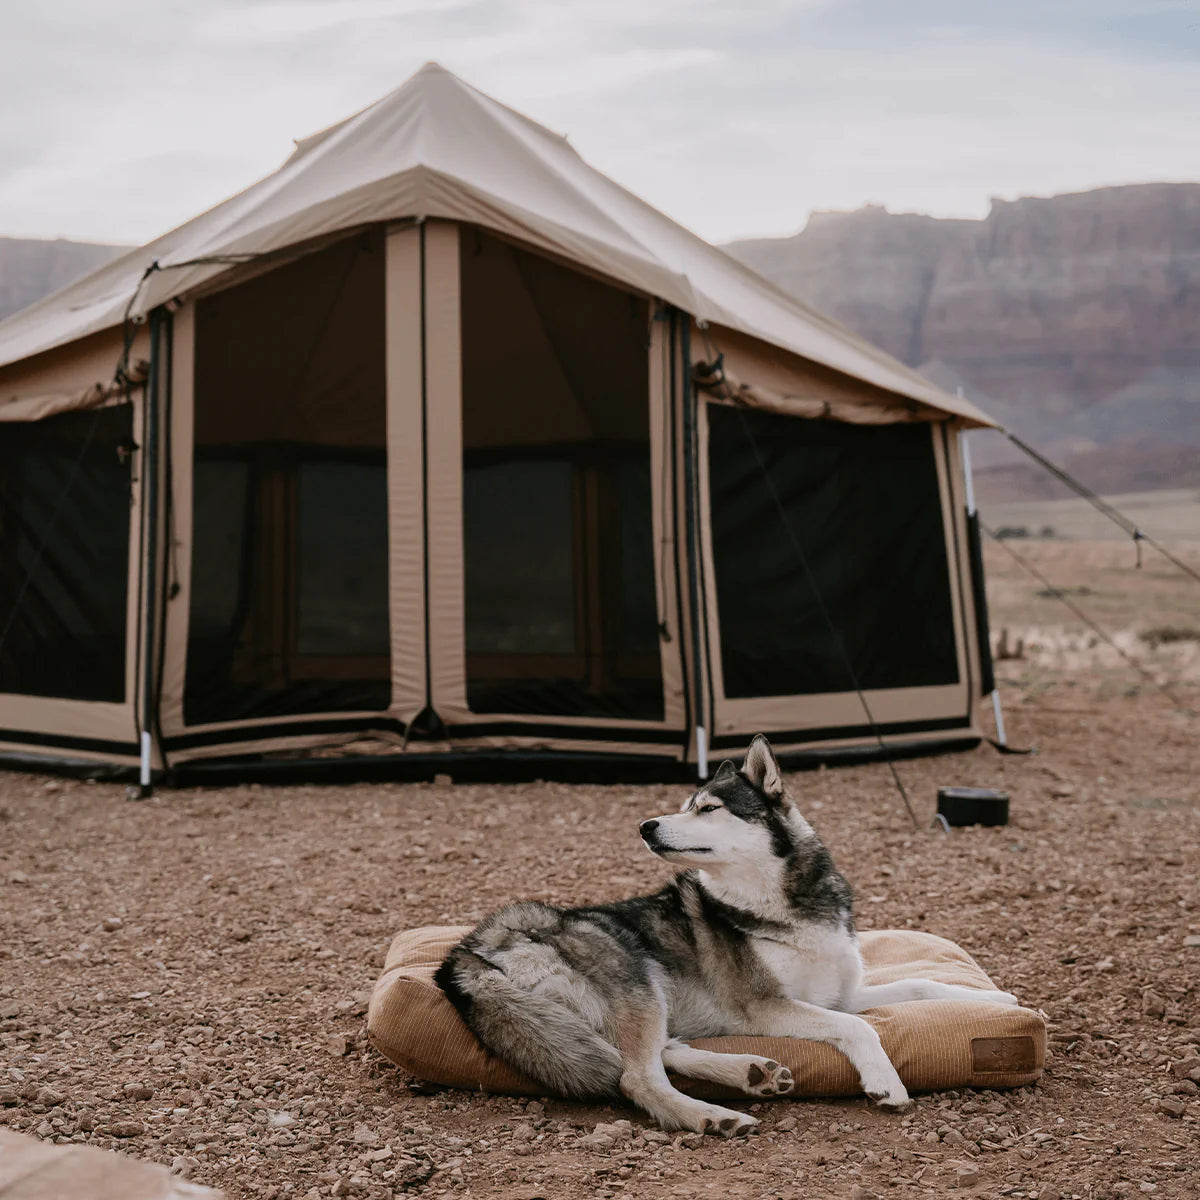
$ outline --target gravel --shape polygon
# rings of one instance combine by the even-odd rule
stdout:
[[[937,1196],[952,1190],[1024,1200],[1114,1200],[1135,1195],[1200,1196],[1200,946],[1200,816],[1195,723],[1149,695],[1122,696],[1081,684],[1050,697],[1036,687],[1008,697],[1011,740],[1040,747],[1035,757],[1001,757],[989,749],[898,764],[925,824],[939,784],[999,786],[1012,793],[1012,824],[996,829],[913,830],[881,765],[797,773],[788,782],[857,888],[862,927],[920,927],[961,942],[1004,987],[1050,1015],[1050,1056],[1045,1079],[1032,1089],[922,1096],[907,1116],[883,1114],[862,1101],[748,1103],[762,1129],[740,1144],[660,1132],[630,1109],[446,1092],[419,1084],[382,1060],[364,1040],[365,1003],[390,938],[401,926],[470,921],[518,895],[565,903],[606,900],[656,886],[665,873],[638,845],[637,820],[678,805],[678,786],[399,785],[162,791],[152,802],[126,803],[120,786],[0,774],[0,803],[8,814],[0,844],[0,1122],[55,1142],[83,1142],[139,1155],[237,1198],[506,1196],[511,1198]]]

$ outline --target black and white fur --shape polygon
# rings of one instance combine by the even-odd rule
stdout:
[[[786,793],[778,764],[766,738],[756,736],[739,771],[729,761],[675,813],[642,822],[641,837],[653,854],[688,868],[657,894],[603,905],[566,909],[535,902],[513,903],[485,919],[451,951],[437,972],[437,981],[484,1046],[557,1095],[574,1098],[607,1098],[622,1094],[666,1128],[741,1135],[758,1123],[752,1116],[686,1096],[671,1085],[667,1071],[742,1089],[749,1097],[787,1093],[794,1085],[789,1069],[761,1056],[707,1052],[687,1045],[689,1039],[735,1034],[791,1037],[830,1043],[851,1060],[866,1094],[888,1109],[906,1108],[909,1095],[871,1026],[856,1014],[879,1006],[931,998],[1013,1004],[1017,998],[1007,993],[914,979],[867,986],[855,931],[852,889],[836,869],[829,852]]]

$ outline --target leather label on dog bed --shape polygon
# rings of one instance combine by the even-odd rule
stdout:
[[[1036,1068],[1035,1043],[1031,1036],[1020,1037],[982,1038],[972,1038],[973,1068],[976,1073],[1019,1073],[1032,1071]]]

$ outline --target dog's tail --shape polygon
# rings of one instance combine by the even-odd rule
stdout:
[[[619,1052],[569,1007],[547,996],[532,993],[514,984],[504,972],[460,943],[440,966],[434,979],[484,1046],[533,1080],[543,1084],[549,1092],[566,1098],[585,1099],[610,1098],[618,1094],[622,1068]]]

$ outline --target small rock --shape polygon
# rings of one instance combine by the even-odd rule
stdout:
[[[667,1144],[671,1141],[671,1136],[664,1131],[656,1129],[647,1129],[641,1135],[643,1140],[649,1144],[656,1144],[660,1145]]]
[[[18,885],[27,885],[29,881],[28,875],[21,871],[14,871],[9,874],[8,879],[10,883]]]
[[[1155,1104],[1156,1110],[1172,1118],[1181,1118],[1186,1111],[1187,1106],[1184,1101],[1175,1097],[1160,1097]]]
[[[119,1121],[111,1124],[100,1131],[116,1138],[130,1138],[140,1136],[144,1131],[144,1127],[140,1122],[132,1121]]]
[[[795,1116],[789,1115],[776,1123],[774,1127],[777,1131],[788,1132],[796,1129],[798,1122]]]
[[[682,1136],[680,1140],[680,1144],[690,1149],[694,1149],[698,1148],[704,1144],[704,1135],[697,1133],[689,1133]]]
[[[579,1139],[578,1144],[581,1148],[598,1153],[603,1153],[613,1148],[616,1143],[615,1138],[606,1134],[595,1132]]]
[[[433,783],[437,786],[451,786],[454,780],[450,774],[443,773],[439,773],[434,775]]]
[[[1147,989],[1142,995],[1142,1012],[1149,1016],[1159,1018],[1165,1015],[1167,1003],[1163,997],[1151,989]]]
[[[1183,942],[1183,946],[1187,948],[1200,948],[1200,934],[1189,934],[1184,937]]]
[[[268,1117],[268,1123],[271,1127],[278,1128],[282,1128],[295,1124],[295,1118],[292,1113],[284,1111],[271,1112]]]
[[[1058,784],[1051,788],[1050,794],[1053,798],[1060,799],[1069,798],[1075,794],[1075,788],[1068,784]]]
[[[1173,1075],[1179,1079],[1188,1079],[1199,1082],[1196,1072],[1200,1070],[1200,1055],[1192,1054],[1173,1062],[1169,1065]]]
[[[1038,1200],[1060,1200],[1061,1194],[1058,1188],[1052,1185],[1046,1185],[1037,1187],[1038,1196]]]
[[[850,1189],[850,1200],[878,1200],[877,1194],[857,1184]]]
[[[145,1084],[139,1083],[126,1083],[123,1088],[123,1092],[126,1098],[136,1101],[147,1101],[153,1098],[155,1093],[155,1089]]]
[[[9,1088],[0,1089],[0,1106],[12,1106],[18,1104],[20,1100],[19,1092],[15,1089]]]
[[[612,1123],[598,1123],[592,1134],[610,1138],[614,1142],[632,1140],[632,1125],[627,1119]]]
[[[353,1141],[360,1145],[375,1146],[379,1145],[380,1140],[380,1136],[376,1131],[365,1125],[360,1124],[355,1126],[353,1132]]]
[[[48,1087],[43,1087],[36,1092],[35,1101],[39,1104],[51,1108],[61,1105],[66,1100],[66,1096]]]
[[[968,1187],[972,1186],[979,1181],[981,1172],[978,1167],[969,1164],[965,1164],[958,1167],[955,1173],[957,1185],[961,1187]]]
[[[394,1181],[401,1187],[410,1188],[424,1183],[433,1173],[435,1169],[434,1164],[428,1160],[401,1159],[396,1163]]]
[[[330,1035],[325,1040],[325,1045],[329,1052],[335,1056],[340,1057],[345,1056],[350,1053],[353,1047],[353,1040],[343,1035]]]
[[[123,921],[120,917],[112,916],[104,919],[101,924],[102,929],[106,932],[115,932],[123,928]]]

